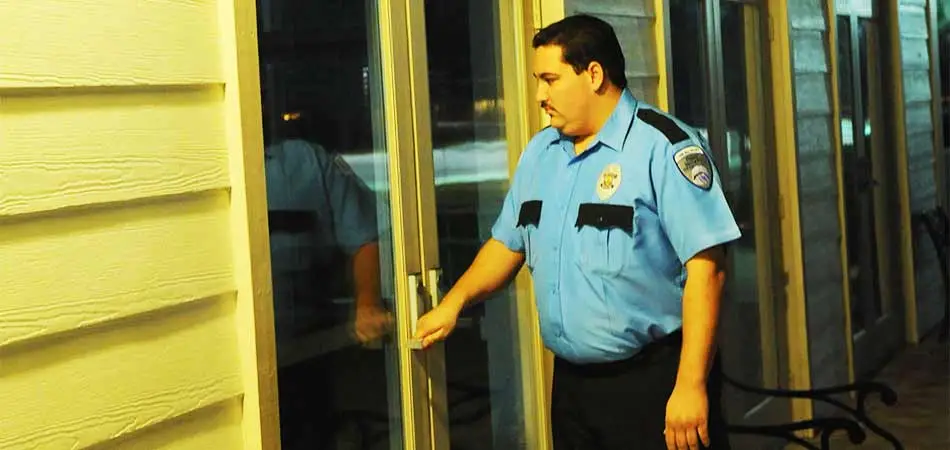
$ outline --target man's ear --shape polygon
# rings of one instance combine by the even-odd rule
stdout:
[[[593,92],[601,92],[606,86],[606,75],[602,66],[599,62],[593,61],[588,65],[587,71],[591,79],[591,87]]]

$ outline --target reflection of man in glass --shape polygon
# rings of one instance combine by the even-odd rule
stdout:
[[[379,249],[377,239],[376,214],[372,193],[358,178],[339,155],[332,157],[321,146],[301,140],[284,140],[268,146],[265,152],[265,162],[275,307],[278,335],[282,340],[285,336],[306,331],[308,324],[325,324],[333,318],[321,317],[336,296],[347,297],[351,292],[345,280],[351,278],[354,309],[354,333],[362,343],[380,338],[389,324],[388,315],[381,306],[379,282]]]
[[[322,146],[305,140],[280,138],[271,140],[265,151],[265,160],[275,317],[278,349],[278,386],[280,407],[282,447],[286,449],[326,449],[347,448],[353,441],[373,445],[388,434],[386,416],[385,368],[375,350],[351,344],[369,344],[382,338],[391,327],[391,317],[383,306],[380,291],[378,235],[374,195],[352,171],[341,156],[328,153]]]

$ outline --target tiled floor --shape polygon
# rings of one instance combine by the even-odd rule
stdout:
[[[876,422],[895,435],[902,443],[905,450],[950,450],[950,346],[946,343],[940,343],[934,338],[929,338],[919,345],[907,348],[882,370],[877,380],[889,384],[898,394],[898,403],[889,407],[873,398],[869,400],[869,414]],[[868,441],[858,446],[851,444],[844,435],[836,435],[831,449],[860,449],[881,450],[894,448],[885,440],[869,433]]]

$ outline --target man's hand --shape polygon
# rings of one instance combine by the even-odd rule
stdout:
[[[700,442],[707,448],[710,444],[708,429],[708,399],[705,385],[683,386],[677,383],[667,404],[666,417],[666,427],[664,431],[668,450],[700,450]]]
[[[366,304],[358,304],[356,308],[355,317],[354,330],[357,338],[361,344],[368,344],[377,340],[388,334],[391,329],[392,323],[392,317],[389,312],[375,303],[368,303]]]
[[[444,339],[454,330],[461,308],[454,302],[447,302],[443,301],[434,309],[425,314],[418,320],[415,332],[414,338],[420,341],[423,348],[427,348],[434,343]]]

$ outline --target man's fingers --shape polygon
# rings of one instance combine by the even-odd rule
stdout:
[[[708,431],[708,426],[705,422],[698,427],[698,431],[699,437],[702,443],[706,447],[710,447],[710,439]]]
[[[667,450],[677,450],[676,438],[676,434],[674,429],[668,424],[664,432],[666,442],[667,446]]]
[[[676,448],[679,450],[689,450],[688,441],[687,437],[688,431],[682,428],[680,428],[675,430],[676,442]]]
[[[686,434],[686,438],[689,450],[699,450],[699,439],[698,435],[697,427],[693,426],[686,428],[682,431]]]
[[[443,339],[445,334],[442,329],[438,329],[438,330],[432,333],[426,337],[423,341],[423,348],[427,348],[433,344]]]

